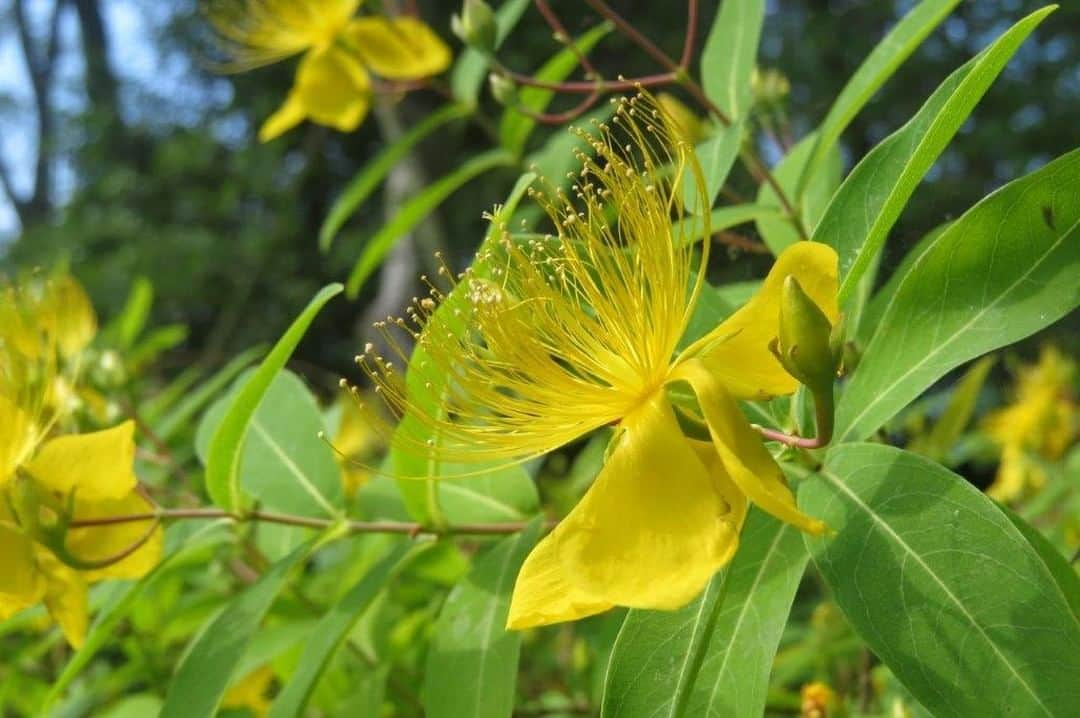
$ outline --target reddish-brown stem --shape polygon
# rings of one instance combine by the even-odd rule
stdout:
[[[755,254],[770,254],[771,252],[768,247],[761,243],[742,236],[734,232],[724,230],[714,233],[714,239],[725,246]]]
[[[613,23],[619,31],[630,39],[668,71],[678,73],[681,69],[671,58],[635,27],[618,13],[601,0],[586,0],[587,4],[591,6],[596,12]]]
[[[535,5],[555,34],[556,40],[566,44],[574,54],[579,63],[586,73],[586,77],[599,77],[598,73],[586,55],[578,49],[571,39],[561,22],[545,0],[534,0]]]
[[[679,63],[680,67],[686,71],[689,67],[695,47],[698,21],[698,4],[697,0],[688,0],[687,23],[683,48]]]
[[[498,65],[499,71],[520,85],[541,88],[563,93],[582,94],[588,94],[594,92],[612,92],[633,90],[640,86],[647,87],[670,84],[676,82],[678,78],[675,73],[668,72],[629,79],[614,80],[551,82],[539,80],[531,76],[516,72],[504,66]]]
[[[87,528],[148,521],[181,520],[185,519],[202,520],[226,519],[234,521],[260,521],[316,529],[327,529],[340,524],[336,520],[260,511],[254,511],[243,514],[234,514],[217,508],[194,508],[190,509],[163,509],[159,511],[84,519],[71,522],[70,528]],[[485,523],[479,524],[458,524],[436,529],[413,522],[385,521],[365,521],[347,520],[343,524],[348,533],[394,533],[414,536],[424,534],[453,535],[499,535],[519,532],[528,526],[528,522]]]
[[[808,438],[788,434],[784,432],[756,425],[753,426],[758,432],[767,439],[776,441],[789,446],[806,449],[815,449],[823,447],[825,443],[820,437]]]
[[[599,91],[594,91],[572,108],[560,113],[551,113],[537,112],[522,106],[517,106],[516,110],[524,115],[544,124],[559,125],[575,119],[585,113],[596,103],[600,96]]]

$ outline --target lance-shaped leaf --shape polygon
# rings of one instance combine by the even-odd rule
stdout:
[[[207,452],[206,484],[208,493],[216,505],[230,511],[240,508],[242,500],[239,480],[244,441],[256,409],[277,373],[282,369],[317,314],[328,301],[342,291],[341,284],[330,284],[320,290],[281,338],[239,391],[234,396],[211,440]]]
[[[827,456],[824,467],[799,488],[799,505],[803,510],[826,521],[836,534],[805,538],[813,559],[851,625],[908,689],[934,716],[1070,716],[1080,702],[1080,626],[1050,570],[1008,518],[985,496],[963,479],[930,460],[877,443],[836,446]]]
[[[642,716],[700,716],[705,718],[761,715],[764,710],[770,668],[808,557],[798,530],[753,508],[743,530],[739,549],[730,565],[710,582],[700,598],[677,612],[630,610],[617,638],[607,676],[602,711],[604,718]]]
[[[538,518],[520,533],[506,538],[481,557],[470,572],[451,592],[440,614],[428,654],[423,695],[425,714],[429,718],[495,718],[512,715],[521,633],[505,629],[509,609],[510,595],[519,569],[540,536],[541,524]]]
[[[950,75],[909,122],[878,145],[861,161],[846,179],[814,231],[813,240],[827,243],[836,248],[840,258],[841,304],[851,295],[920,181],[946,147],[1005,65],[1027,37],[1055,7],[1047,7],[1031,14],[1013,26],[974,58]]]
[[[948,371],[977,356],[1030,335],[1070,312],[1080,301],[1077,278],[1080,267],[1080,150],[1075,150],[1033,173],[1006,185],[977,204],[941,234],[912,265],[902,280],[837,407],[837,435],[841,440],[854,441],[867,437]]]

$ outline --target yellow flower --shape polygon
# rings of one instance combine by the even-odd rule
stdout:
[[[780,469],[735,401],[791,393],[799,386],[768,349],[777,334],[781,286],[792,275],[832,321],[836,322],[837,257],[828,246],[804,241],[781,254],[757,296],[703,338],[676,351],[700,292],[708,253],[707,242],[698,254],[691,239],[709,233],[683,217],[683,184],[690,180],[700,194],[705,186],[692,149],[654,99],[645,94],[620,102],[614,121],[595,137],[582,133],[598,156],[585,158],[572,194],[532,192],[549,215],[557,234],[524,242],[503,231],[500,241],[484,247],[451,296],[435,290],[409,308],[410,319],[383,326],[388,337],[395,325],[413,332],[417,345],[405,379],[370,347],[359,360],[388,406],[403,419],[393,440],[434,459],[514,461],[542,455],[603,426],[617,426],[604,466],[585,497],[531,553],[517,578],[507,625],[517,629],[584,617],[617,606],[674,609],[688,603],[734,554],[749,501],[806,531],[821,532],[824,524],[799,512]],[[701,440],[685,435],[683,423],[696,424]],[[675,403],[671,389],[684,389]]]
[[[362,0],[219,0],[211,5],[209,17],[214,26],[228,43],[235,69],[247,69],[267,64],[304,51],[298,68],[295,83],[282,107],[263,123],[259,136],[264,143],[280,135],[306,119],[344,131],[352,131],[362,122],[370,107],[371,83],[369,71],[391,80],[418,80],[445,71],[451,60],[450,50],[430,27],[414,17],[355,16]]]
[[[68,523],[114,515],[146,512],[152,507],[135,491],[133,423],[129,422],[101,432],[47,438],[63,408],[53,400],[65,357],[77,353],[93,335],[93,313],[77,285],[67,279],[38,286],[4,289],[0,313],[7,321],[0,325],[0,583],[0,620],[42,600],[73,646],[81,645],[87,626],[86,585],[110,577],[134,578],[143,575],[159,560],[161,530],[134,523],[63,530]]]
[[[835,701],[835,694],[829,686],[821,682],[812,682],[803,686],[800,691],[801,701],[800,715],[804,718],[827,718]]]
[[[275,679],[275,674],[270,667],[265,665],[256,669],[230,687],[223,698],[222,707],[232,709],[247,709],[252,715],[260,717],[267,715],[271,706],[269,690]]]
[[[1015,403],[986,416],[982,428],[1002,449],[997,477],[987,492],[998,501],[1009,501],[1021,497],[1025,492],[1040,488],[1045,481],[1045,472],[1034,457],[1050,460],[1058,460],[1077,437],[1077,410],[1071,391],[1075,364],[1052,346],[1042,348],[1038,364],[1023,368],[1019,374]]]
[[[383,447],[382,437],[368,420],[360,405],[346,397],[341,403],[341,418],[333,442],[336,457],[342,472],[342,479],[346,495],[352,497],[371,477],[372,471],[363,464]]]

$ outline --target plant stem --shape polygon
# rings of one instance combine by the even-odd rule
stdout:
[[[339,521],[327,518],[308,517],[257,510],[241,514],[237,514],[214,508],[186,508],[182,509],[162,509],[158,511],[84,519],[71,522],[70,528],[82,528],[159,520],[202,520],[229,519],[236,522],[258,521],[316,529],[325,529],[339,525]],[[441,528],[435,528],[414,522],[346,520],[343,524],[349,534],[368,533],[386,533],[415,535],[496,535],[516,533],[524,529],[530,522],[514,522],[447,525]],[[555,523],[549,522],[549,527]]]

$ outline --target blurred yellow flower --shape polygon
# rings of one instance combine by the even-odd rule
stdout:
[[[87,626],[86,585],[108,577],[140,577],[157,562],[160,551],[160,530],[134,524],[64,530],[69,522],[150,510],[148,502],[135,492],[133,423],[129,422],[105,431],[47,438],[65,407],[56,401],[58,382],[72,381],[75,370],[63,365],[66,359],[77,354],[92,337],[96,323],[85,295],[70,278],[4,289],[0,309],[0,445],[0,620],[42,600],[73,646],[81,645]]]
[[[417,80],[441,73],[451,62],[450,50],[430,27],[414,17],[356,16],[362,0],[217,0],[209,5],[209,19],[225,41],[233,58],[232,68],[242,70],[268,64],[303,51],[293,87],[281,108],[265,121],[258,136],[265,142],[279,136],[306,119],[344,131],[352,131],[362,122],[370,107],[371,83],[369,72],[393,80]]]
[[[364,465],[383,447],[382,436],[368,419],[360,405],[347,396],[341,403],[341,417],[333,442],[335,453],[342,472],[343,485],[346,495],[351,497],[372,477],[372,471]]]
[[[230,687],[223,698],[222,707],[232,709],[247,709],[251,714],[260,718],[267,715],[271,706],[269,691],[275,679],[275,674],[269,666],[261,666],[253,671]]]
[[[831,708],[834,703],[835,697],[831,687],[821,682],[812,682],[803,686],[800,691],[801,701],[800,715],[804,718],[827,718],[831,713]]]
[[[360,363],[393,413],[404,418],[393,440],[429,459],[515,461],[542,455],[605,425],[617,426],[603,469],[579,504],[531,553],[518,576],[507,625],[516,629],[574,619],[619,606],[674,609],[688,603],[734,554],[749,500],[775,516],[813,533],[823,531],[823,524],[799,512],[781,471],[735,400],[790,393],[799,386],[768,349],[777,334],[780,296],[785,277],[793,276],[834,323],[837,317],[837,256],[828,246],[807,242],[796,243],[778,258],[759,295],[704,337],[677,352],[702,286],[709,243],[698,254],[692,238],[708,235],[707,218],[683,218],[683,185],[689,177],[700,195],[705,185],[692,148],[651,95],[622,100],[611,125],[602,125],[599,137],[581,133],[597,154],[585,157],[572,194],[531,192],[552,220],[556,235],[521,241],[505,231],[460,278],[459,291],[446,298],[434,287],[431,296],[416,300],[405,319],[383,326],[389,339],[395,326],[412,332],[418,345],[406,379],[369,345]],[[696,424],[695,439],[685,435],[683,423]],[[689,388],[675,398],[668,389]]]
[[[1078,413],[1072,391],[1075,363],[1052,346],[1045,346],[1041,351],[1038,364],[1021,368],[1018,378],[1014,403],[987,416],[982,429],[1002,448],[998,473],[987,493],[999,501],[1010,501],[1022,497],[1027,491],[1039,489],[1045,481],[1045,472],[1038,461],[1060,459],[1078,436]]]

